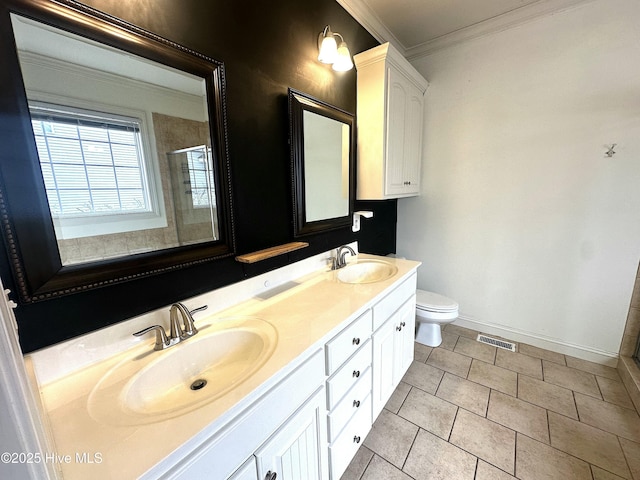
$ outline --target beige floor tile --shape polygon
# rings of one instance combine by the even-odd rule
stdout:
[[[617,438],[613,434],[549,411],[549,422],[551,445],[564,452],[568,453],[622,477],[627,479],[631,478],[627,463]]]
[[[433,348],[419,343],[414,341],[414,361],[425,363],[427,359]]]
[[[492,346],[481,343],[474,339],[470,339],[466,337],[460,337],[454,349],[455,352],[484,361],[493,365],[495,359],[497,347]]]
[[[591,465],[592,472],[593,476],[593,480],[623,480],[623,478],[616,475],[612,473],[606,471],[594,465]]]
[[[566,365],[565,356],[562,354],[548,350],[542,349],[531,345],[520,343],[518,349],[519,353],[525,354],[531,356],[552,362],[562,365]]]
[[[534,439],[545,443],[549,443],[549,436],[546,410],[542,408],[494,390],[491,393],[487,414],[487,418],[495,422],[524,434]]]
[[[484,386],[464,379],[446,372],[435,395],[481,416],[485,417],[489,398],[490,389]]]
[[[477,458],[466,452],[428,432],[420,430],[405,464],[403,470],[417,480],[474,480]]]
[[[516,475],[518,479],[525,480],[587,480],[592,477],[588,463],[557,450],[543,443],[534,440],[521,434],[517,434],[516,467]]]
[[[397,414],[412,387],[408,384],[401,381],[394,391],[384,408],[392,412]]]
[[[364,472],[374,455],[372,451],[363,446],[362,446],[357,450],[356,454],[345,471],[340,480],[360,480]]]
[[[518,379],[518,398],[525,401],[570,417],[577,420],[578,416],[572,391],[564,388],[529,377],[525,375],[520,375]]]
[[[614,434],[636,442],[640,442],[640,417],[636,411],[596,399],[579,393],[575,393],[575,398],[579,416],[581,422],[588,424]]]
[[[553,363],[543,359],[543,369],[544,381],[550,383],[560,386],[601,399],[600,391],[594,375],[589,373]]]
[[[443,341],[439,347],[445,349],[453,351],[457,342],[460,337],[458,335],[444,331],[443,330],[442,335]]]
[[[620,381],[620,376],[615,368],[576,358],[567,355],[565,357],[567,366],[573,368],[588,372],[603,377]]]
[[[513,396],[517,395],[517,373],[503,368],[499,367],[474,359],[468,376],[468,380],[472,381]]]
[[[402,381],[430,393],[434,393],[437,389],[444,372],[441,370],[429,365],[414,361],[410,366]]]
[[[450,438],[451,443],[503,470],[511,474],[514,474],[515,432],[505,427],[463,409],[459,409]]]
[[[401,468],[408,454],[417,432],[418,427],[390,412],[383,410],[375,422],[370,432],[367,436],[364,442],[365,446],[397,467]]]
[[[597,382],[600,388],[601,393],[605,401],[624,407],[636,410],[625,386],[621,381],[613,380],[607,378],[596,376]]]
[[[448,440],[456,415],[458,407],[450,403],[418,389],[413,389],[407,397],[398,414],[400,416],[426,430],[446,440]]]
[[[475,480],[511,480],[517,478],[502,471],[495,467],[480,459],[479,458],[476,474]]]
[[[519,353],[513,352],[498,348],[495,363],[495,365],[542,380],[542,364],[541,359]]]
[[[445,328],[447,332],[453,334],[473,339],[476,339],[479,332],[474,330],[451,323],[446,326]]]
[[[365,472],[361,480],[413,480],[409,476],[388,462],[376,455],[374,455]]]
[[[427,360],[427,364],[442,370],[452,373],[466,379],[472,359],[466,356],[445,349],[435,348]]]
[[[640,443],[633,442],[624,438],[620,438],[619,440],[631,471],[634,480],[640,480]]]

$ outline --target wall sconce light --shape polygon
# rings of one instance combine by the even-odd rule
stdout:
[[[318,45],[319,51],[318,60],[323,63],[331,64],[334,71],[347,71],[353,68],[353,64],[349,50],[346,43],[340,34],[332,32],[328,24],[320,34],[318,40]],[[336,36],[340,38],[340,43],[336,43]]]

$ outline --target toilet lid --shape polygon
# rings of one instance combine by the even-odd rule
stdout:
[[[459,307],[458,303],[447,297],[431,292],[417,289],[416,294],[416,308],[434,312],[451,312],[457,310]]]

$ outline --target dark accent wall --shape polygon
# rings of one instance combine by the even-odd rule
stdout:
[[[292,87],[350,112],[356,112],[356,72],[337,73],[317,62],[317,35],[327,23],[344,36],[353,55],[378,44],[335,0],[246,0],[241,2],[225,0],[90,0],[85,3],[225,63],[227,82],[228,126],[238,253],[246,253],[292,241],[292,214],[290,157],[288,143],[287,88]],[[177,301],[257,275],[357,239],[361,241],[361,250],[372,253],[386,254],[395,251],[396,201],[383,202],[358,202],[355,209],[374,209],[375,217],[362,221],[362,231],[356,235],[348,228],[307,237],[311,247],[251,265],[241,264],[231,258],[138,280],[28,305],[21,305],[16,310],[22,347],[25,353],[92,331]],[[3,281],[8,289],[14,286],[5,256],[0,259]]]

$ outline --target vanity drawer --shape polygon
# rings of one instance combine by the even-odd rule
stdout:
[[[327,406],[328,410],[332,410],[340,400],[356,383],[364,372],[370,367],[372,359],[372,346],[371,342],[368,338],[364,345],[331,377],[327,381]]]
[[[368,396],[362,403],[358,412],[357,412],[338,437],[329,447],[330,466],[331,480],[339,480],[342,475],[353,458],[357,450],[364,441],[371,428],[371,396]]]
[[[334,441],[352,417],[364,407],[364,401],[371,394],[372,384],[372,369],[369,368],[361,374],[357,383],[344,397],[328,415],[328,438],[330,443]]]
[[[380,301],[373,307],[373,331],[377,330],[394,312],[398,310],[407,299],[412,295],[416,293],[417,283],[417,275],[415,273],[400,285]]]
[[[372,314],[371,310],[367,310],[364,314],[359,317],[326,344],[325,348],[326,358],[326,374],[331,375],[369,338],[372,332]]]

